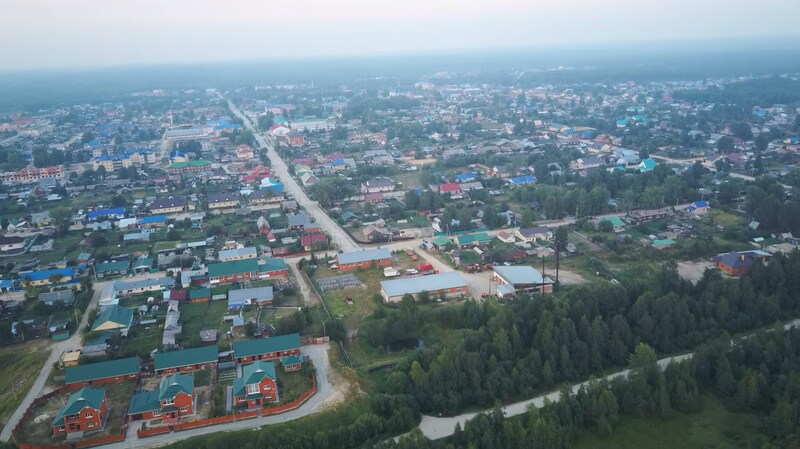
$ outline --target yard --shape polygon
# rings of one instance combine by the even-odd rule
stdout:
[[[204,329],[220,329],[220,335],[224,335],[221,328],[223,318],[227,311],[227,301],[222,300],[200,303],[187,303],[179,305],[181,314],[180,320],[182,325],[180,340],[182,347],[194,347],[201,345],[200,335],[200,331]]]
[[[279,398],[281,404],[293,401],[310,389],[313,385],[310,376],[315,371],[310,362],[303,364],[303,369],[295,372],[285,372],[281,366],[276,365],[276,371],[278,386]]]
[[[36,376],[42,368],[49,354],[46,341],[40,340],[18,345],[10,346],[0,350],[0,372],[4,373],[0,381],[0,426],[5,425],[6,421],[18,406],[30,388]]]
[[[24,421],[19,433],[20,441],[32,444],[53,444],[64,440],[63,436],[54,437],[51,425],[53,419],[62,405],[67,399],[68,395],[56,395],[38,404],[31,412],[31,418]],[[93,388],[104,388],[106,395],[108,414],[104,430],[85,434],[85,438],[92,438],[120,433],[127,411],[132,392],[136,382],[132,380],[127,380],[101,385]]]
[[[324,291],[323,296],[327,307],[333,317],[340,317],[344,319],[346,329],[350,332],[356,329],[362,320],[373,313],[380,303],[375,297],[380,292],[380,281],[385,279],[381,268],[375,268],[350,272],[364,284],[360,287]],[[340,275],[337,271],[331,270],[321,264],[314,273],[313,280]],[[353,301],[351,306],[347,301],[348,296]]]

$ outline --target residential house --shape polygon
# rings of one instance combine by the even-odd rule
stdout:
[[[520,185],[532,185],[536,183],[537,179],[535,176],[529,175],[519,176],[513,177],[508,180],[508,183],[513,186]]]
[[[455,238],[455,243],[462,248],[477,247],[488,245],[491,241],[491,237],[486,233],[476,233],[474,234],[466,234],[460,235]]]
[[[134,420],[151,420],[161,418],[161,424],[172,424],[177,423],[180,417],[194,414],[194,376],[176,373],[171,375],[163,377],[159,385],[159,389],[151,391],[142,391],[135,394],[131,400],[127,412],[129,419]]]
[[[65,383],[67,387],[74,388],[120,381],[127,379],[136,379],[140,371],[140,359],[137,356],[126,358],[87,364],[65,368]]]
[[[85,387],[72,393],[55,415],[51,425],[54,435],[70,434],[77,433],[83,434],[89,432],[102,430],[105,424],[108,410],[105,390],[101,388],[93,388]]]
[[[158,352],[153,355],[155,373],[159,375],[179,373],[186,373],[208,368],[212,369],[216,367],[218,360],[218,349],[215,345],[202,347],[165,352]]]
[[[242,307],[250,305],[267,306],[272,304],[273,300],[273,286],[268,286],[264,287],[260,287],[232,290],[228,290],[228,309],[238,309]]]
[[[26,238],[17,236],[0,236],[0,252],[13,252],[21,251],[24,247],[27,240]]]
[[[461,185],[454,183],[444,183],[431,189],[440,192],[438,193],[445,194],[456,195],[461,193],[462,189]]]
[[[285,372],[292,372],[301,370],[303,362],[303,357],[299,355],[286,355],[280,359],[281,365]]]
[[[289,228],[295,230],[302,230],[309,226],[313,224],[313,223],[307,213],[303,211],[300,211],[294,214],[287,215],[288,223]]]
[[[38,295],[38,300],[48,305],[52,305],[57,302],[60,302],[66,305],[70,306],[75,303],[75,295],[72,289],[68,289],[66,290],[61,290],[49,292],[42,293]]]
[[[576,159],[570,163],[570,168],[575,171],[584,171],[601,167],[605,165],[605,161],[599,157],[593,156],[587,156]]]
[[[219,261],[224,262],[234,261],[241,260],[250,259],[254,259],[258,257],[257,251],[255,247],[246,247],[242,248],[230,249],[224,250],[220,250],[218,256]]]
[[[258,261],[255,259],[247,259],[234,261],[208,264],[208,276],[211,284],[227,283],[256,278],[259,272]]]
[[[112,305],[99,314],[91,326],[91,331],[113,331],[118,332],[125,337],[133,323],[133,310],[128,308],[124,308],[117,305]]]
[[[277,384],[276,383],[277,378],[273,361],[265,361],[259,360],[244,366],[241,370],[242,376],[235,379],[232,387],[233,405],[238,407],[245,403],[247,408],[253,408],[262,406],[269,402],[273,402],[278,400]]]
[[[189,302],[194,303],[209,302],[212,298],[212,292],[210,288],[198,288],[194,289],[190,289],[188,292],[188,296]]]
[[[304,135],[297,131],[291,130],[285,135],[285,139],[287,143],[291,146],[296,147],[302,146],[305,144],[305,140]]]
[[[345,252],[337,254],[337,262],[340,273],[359,269],[365,269],[375,267],[383,267],[390,266],[393,262],[390,250],[383,248],[365,250],[350,252]]]
[[[240,205],[239,196],[235,193],[225,192],[227,193],[221,193],[208,195],[207,199],[208,207],[211,209],[226,209],[238,207]]]
[[[248,161],[254,158],[254,153],[253,148],[247,145],[239,145],[235,151],[237,161]]]
[[[392,179],[384,177],[379,177],[367,181],[361,185],[361,192],[365,194],[374,193],[390,192],[395,190],[395,183]]]
[[[513,244],[516,240],[515,235],[514,237],[513,233],[509,233],[505,231],[500,231],[496,236],[499,240],[505,243],[511,243]]]
[[[619,217],[613,216],[604,217],[599,220],[601,222],[608,222],[611,226],[614,232],[618,233],[623,231],[625,227],[624,223]]]
[[[731,276],[740,276],[744,274],[759,260],[764,261],[772,255],[762,250],[755,250],[749,251],[733,252],[719,255],[712,258],[712,262],[722,271]]]
[[[301,243],[305,251],[311,251],[318,248],[322,248],[327,246],[327,235],[322,232],[304,232],[300,237]]]
[[[243,340],[235,341],[232,343],[234,360],[238,363],[245,363],[257,360],[275,360],[287,355],[300,355],[300,337],[298,333],[282,335],[266,338],[260,338],[252,340]]]
[[[149,206],[150,213],[154,215],[173,214],[183,212],[188,203],[186,199],[170,197],[168,198],[158,199],[151,202]]]
[[[545,226],[538,226],[540,227],[522,228],[518,228],[514,230],[515,237],[526,243],[533,243],[539,241],[550,241],[553,237],[553,233],[551,229]]]
[[[104,262],[95,264],[94,269],[95,277],[98,278],[113,276],[127,275],[130,268],[130,261],[126,260],[120,260],[118,261]]]
[[[99,221],[105,219],[113,221],[118,220],[125,218],[125,208],[114,208],[110,209],[101,209],[89,211],[87,214],[87,221],[92,222]]]
[[[268,257],[259,262],[258,269],[258,275],[259,279],[276,279],[282,281],[288,280],[288,275],[289,271],[288,266],[282,258],[272,258]]]
[[[654,209],[644,210],[635,210],[630,212],[630,218],[634,220],[639,223],[644,222],[667,218],[674,216],[672,209],[667,207],[667,208]]]
[[[23,283],[25,285],[38,286],[55,285],[68,283],[73,281],[75,277],[75,268],[58,268],[54,269],[25,272],[20,272],[19,278]]]
[[[686,210],[689,214],[698,216],[703,215],[708,211],[709,205],[707,201],[695,201],[686,208]]]
[[[654,170],[657,164],[657,162],[653,159],[649,159],[649,158],[641,161],[637,167],[638,172],[648,172]]]

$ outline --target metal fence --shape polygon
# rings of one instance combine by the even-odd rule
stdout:
[[[361,281],[352,274],[348,274],[331,277],[318,279],[317,282],[322,291],[335,290],[350,288],[361,287],[362,285]]]

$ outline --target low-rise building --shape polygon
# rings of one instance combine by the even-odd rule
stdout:
[[[233,405],[238,406],[241,404],[246,404],[247,408],[252,408],[259,407],[268,402],[273,402],[278,400],[277,384],[276,383],[277,378],[273,361],[265,361],[259,360],[244,366],[241,371],[242,373],[241,377],[235,379],[232,387]]]
[[[381,248],[367,250],[341,253],[337,254],[337,263],[340,272],[350,271],[360,269],[365,269],[375,267],[384,267],[392,265],[392,259],[391,252],[387,249]]]
[[[194,414],[194,376],[176,373],[162,378],[158,390],[144,391],[135,394],[131,400],[127,412],[128,417],[132,420],[150,420],[160,418],[162,424],[175,424],[181,417]]]
[[[72,393],[56,414],[51,425],[55,435],[78,433],[83,433],[102,430],[106,420],[108,409],[105,390],[101,388],[91,388],[85,387]]]
[[[505,285],[512,286],[514,294],[522,292],[528,293],[545,292],[552,292],[554,282],[550,279],[543,276],[541,272],[530,266],[493,266],[492,281],[498,284],[497,291],[499,297],[502,289],[499,287]]]
[[[256,259],[258,256],[257,251],[255,247],[247,247],[243,248],[240,248],[224,250],[219,251],[218,258],[220,262],[226,262],[249,259]]]
[[[272,286],[268,286],[264,287],[260,287],[232,290],[228,290],[228,309],[236,309],[250,305],[267,306],[272,304],[274,295]]]
[[[216,367],[218,360],[218,348],[215,346],[206,346],[202,347],[165,352],[158,352],[153,356],[155,373],[158,375],[192,372],[201,369]]]
[[[65,384],[69,387],[81,387],[89,385],[95,385],[119,381],[127,379],[136,379],[140,370],[140,359],[136,356],[132,357],[88,364],[65,368]]]
[[[468,294],[468,285],[461,275],[455,272],[445,273],[416,277],[411,281],[407,279],[401,279],[385,281],[381,281],[381,294],[385,302],[399,302],[407,293],[417,299],[422,292],[426,292],[432,297],[442,296],[448,298],[466,295]]]
[[[290,334],[250,340],[238,341],[234,341],[232,346],[234,359],[237,363],[245,363],[257,360],[275,360],[287,355],[300,355],[300,349],[301,345],[299,333]]]
[[[256,278],[259,272],[259,265],[257,259],[245,259],[235,261],[215,263],[208,265],[208,276],[211,284],[219,284],[239,281]]]

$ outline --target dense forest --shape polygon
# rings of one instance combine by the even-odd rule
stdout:
[[[403,307],[364,323],[358,334],[374,343],[412,337],[427,323],[452,329],[454,334],[444,343],[429,345],[402,362],[388,377],[383,386],[387,393],[413,395],[424,413],[452,415],[471,407],[491,407],[496,401],[507,402],[553,388],[560,383],[578,381],[607,369],[624,366],[628,356],[639,343],[646,343],[660,353],[672,353],[693,348],[724,333],[737,334],[796,316],[800,310],[800,279],[791,274],[800,272],[800,251],[787,256],[775,255],[768,265],[756,265],[748,275],[736,282],[723,279],[718,273],[708,271],[696,286],[679,278],[674,262],[665,264],[653,279],[630,280],[624,288],[610,284],[579,287],[557,297],[550,295],[530,301],[518,301],[507,305],[466,303],[458,307],[443,308],[423,314],[415,313],[412,307]]]

